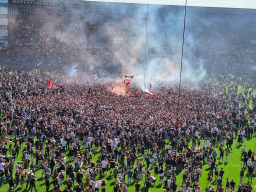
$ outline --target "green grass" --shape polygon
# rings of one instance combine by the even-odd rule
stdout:
[[[225,171],[224,177],[223,180],[224,182],[228,177],[229,179],[234,178],[235,183],[239,184],[239,173],[241,169],[241,165],[243,162],[241,159],[241,150],[242,146],[241,146],[237,148],[236,145],[236,140],[234,140],[235,142],[232,147],[233,149],[229,155],[229,159],[230,163],[224,164],[225,163],[220,163],[217,161],[219,168],[223,167]],[[208,165],[206,165],[208,164],[204,165],[202,169],[203,173],[201,178],[200,179],[200,185],[203,192],[207,186],[207,181]],[[41,170],[37,170],[36,173],[38,180],[36,183],[36,186],[39,192],[44,192],[45,190],[44,181],[45,183],[44,179],[41,179]],[[106,179],[108,180],[107,185],[107,191],[113,191],[113,188],[115,183],[115,179],[108,174],[104,177],[100,178],[101,179]],[[245,139],[244,143],[242,144],[247,146],[247,149],[252,149],[254,152],[256,148],[256,137],[253,137],[253,139],[247,140]],[[149,191],[156,192],[163,189],[163,184],[161,187],[159,184],[159,178],[157,178],[156,184],[152,186],[149,190]],[[178,187],[181,187],[182,183],[182,175],[181,173],[177,175],[177,181]],[[0,192],[2,190],[7,192],[9,187],[5,180],[5,185],[0,188]],[[22,155],[20,151],[19,157],[15,159],[15,163],[14,166],[18,161],[22,161],[21,157]],[[130,191],[134,190],[134,183],[131,183],[133,184],[129,186],[128,191]],[[17,191],[26,191],[24,186],[22,190],[19,186],[18,187],[14,190]],[[256,182],[254,177],[253,180],[253,189],[256,189]],[[144,180],[143,178],[140,182],[143,187],[144,184]],[[94,161],[96,161],[98,156],[99,155],[97,155],[93,157]],[[243,181],[246,182],[248,181],[246,175]],[[62,188],[63,190],[66,186],[64,181],[64,185],[63,183]],[[51,185],[50,190],[54,189],[53,188],[53,185]],[[127,177],[126,175],[126,182],[128,182]],[[142,191],[144,191],[144,188],[142,188]],[[216,185],[214,185],[215,187],[216,189]],[[83,168],[86,169],[86,167]]]

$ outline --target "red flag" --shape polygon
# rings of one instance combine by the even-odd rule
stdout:
[[[130,84],[130,80],[125,80],[125,82],[124,83],[128,86]]]
[[[49,85],[53,88],[53,84],[49,79],[48,84]]]
[[[133,78],[135,76],[125,76],[124,83],[125,84],[128,86]]]

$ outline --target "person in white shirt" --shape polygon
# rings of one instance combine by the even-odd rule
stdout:
[[[32,170],[29,172],[28,171],[28,175],[29,175],[33,176],[34,174]]]
[[[80,174],[84,175],[85,171],[81,168],[79,170],[79,174]]]
[[[186,135],[189,136],[190,134],[190,130],[188,128],[186,131]]]
[[[92,190],[94,190],[96,186],[96,182],[94,178],[91,182],[92,188]]]
[[[127,183],[123,183],[122,187],[123,191],[123,192],[127,192],[128,190]]]
[[[63,160],[64,166],[66,163],[66,157],[64,155]]]
[[[210,143],[209,139],[207,139],[206,144],[206,148],[208,148]]]
[[[90,152],[90,148],[91,144],[88,140],[85,145],[86,145],[86,149]]]
[[[243,135],[241,136],[245,136],[246,131],[245,130],[244,128],[241,134]]]
[[[96,192],[97,190],[98,192],[101,184],[101,180],[97,179],[95,187]]]
[[[252,163],[250,159],[249,158],[247,162],[247,166],[253,165],[252,164]]]
[[[62,185],[64,176],[62,175],[65,174],[65,171],[63,170],[62,169],[58,175],[58,176],[60,183],[60,187]]]
[[[118,144],[115,138],[113,142],[112,141],[112,145],[113,147],[112,152],[117,148]]]
[[[171,185],[171,181],[168,177],[167,182],[167,189],[170,189]]]
[[[125,174],[126,173],[122,172],[119,174],[120,180],[122,182],[123,182]]]
[[[106,160],[103,160],[102,163],[102,170],[104,176],[108,163]]]
[[[203,143],[203,150],[205,150],[207,146],[207,142],[205,140]]]
[[[91,174],[93,171],[94,170],[90,167],[88,167],[87,172],[87,174]]]
[[[61,141],[62,149],[62,151],[65,152],[65,147],[66,149],[67,140],[66,142],[63,138]]]
[[[246,146],[245,146],[242,148],[241,157],[245,154],[246,154]]]
[[[1,162],[0,163],[0,170],[4,168],[5,163]]]
[[[70,145],[73,147],[77,146],[75,145],[77,144],[73,141],[74,142]]]
[[[28,153],[26,153],[25,158],[25,160],[29,160],[30,156]]]
[[[20,162],[19,162],[14,166],[16,167],[16,171],[20,171],[19,170],[21,167]]]

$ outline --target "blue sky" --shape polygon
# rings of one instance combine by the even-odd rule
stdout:
[[[213,7],[220,7],[239,8],[245,8],[256,9],[256,1],[254,0],[210,0],[188,0],[188,6],[194,6]],[[185,4],[185,0],[89,0],[90,1],[95,1],[110,2],[114,2],[133,3],[140,3],[147,4],[147,1],[148,1],[149,4],[155,4],[174,5],[183,5]],[[83,0],[85,1],[87,0]]]

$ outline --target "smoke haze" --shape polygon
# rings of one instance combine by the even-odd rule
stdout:
[[[56,40],[62,45],[60,49],[71,55],[65,62],[59,63],[60,67],[65,66],[67,73],[73,75],[77,73],[85,72],[99,74],[99,78],[110,75],[114,82],[119,79],[119,75],[134,75],[133,83],[144,89],[149,87],[151,77],[155,80],[154,86],[158,85],[158,81],[166,81],[179,82],[180,75],[180,71],[184,14],[184,7],[178,6],[170,6],[119,4],[108,3],[98,4],[92,4],[88,6],[81,4],[63,4],[61,14],[59,14],[60,9],[56,9],[56,13],[52,20],[41,18],[44,22],[44,28],[47,28],[48,38],[41,41],[48,41],[49,37]],[[232,25],[230,23],[230,18],[211,16],[206,16],[192,8],[188,6],[187,11],[182,78],[191,81],[199,81],[215,70],[213,65],[221,59],[220,54],[234,54],[234,32],[242,25],[243,21],[237,22],[240,18],[234,15]],[[60,25],[60,23],[64,24],[61,30],[56,30],[56,26]],[[94,70],[88,70],[92,64]],[[239,44],[238,39],[235,43]],[[144,79],[146,87],[144,88]]]

